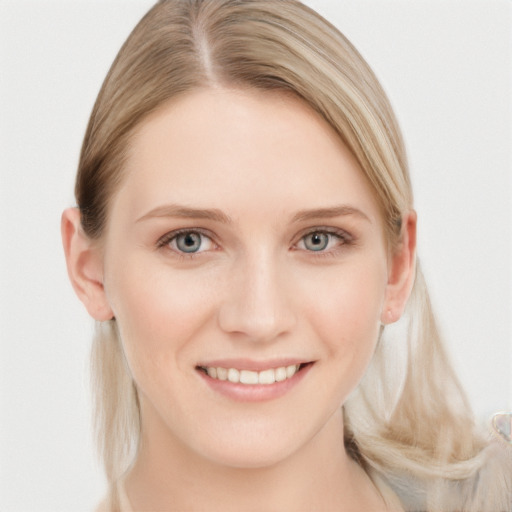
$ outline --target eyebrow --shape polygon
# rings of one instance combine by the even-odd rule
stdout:
[[[298,222],[319,219],[340,217],[341,216],[355,216],[368,221],[371,222],[369,217],[362,211],[354,207],[345,205],[331,207],[306,210],[301,211],[294,215],[292,222]]]
[[[206,219],[226,224],[232,223],[232,219],[219,209],[206,209],[192,208],[174,204],[156,207],[136,220],[137,223],[151,218],[173,217],[175,218],[198,219]],[[296,213],[292,219],[292,223],[320,219],[333,218],[343,216],[355,216],[371,222],[368,216],[360,210],[354,207],[345,205],[331,207],[302,210]]]
[[[171,204],[172,205],[166,205],[155,208],[136,220],[137,223],[151,218],[168,217],[198,219],[206,219],[227,224],[232,222],[230,217],[228,216],[220,210],[216,209],[200,209]]]

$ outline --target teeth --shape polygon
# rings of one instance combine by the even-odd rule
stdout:
[[[241,370],[243,371],[240,371],[240,382],[244,384],[258,384],[258,372],[245,370]]]
[[[224,368],[218,368],[216,369],[217,377],[220,380],[227,380],[228,376],[228,371]]]
[[[281,367],[274,369],[269,369],[258,372],[247,370],[239,370],[234,368],[210,367],[203,368],[211,378],[221,380],[227,380],[233,383],[239,383],[247,385],[252,385],[261,384],[268,385],[273,384],[276,382],[281,382],[294,376],[301,365],[290,365],[285,367]]]
[[[270,370],[266,370],[259,372],[258,378],[258,382],[261,384],[273,384],[275,381],[275,373],[274,369],[268,369]]]
[[[286,369],[285,367],[280,367],[275,370],[275,379],[277,382],[281,382],[285,380],[286,380],[287,376]]]
[[[293,376],[295,374],[299,367],[299,365],[292,365],[286,367],[286,377],[289,378]]]
[[[233,383],[238,383],[240,380],[240,374],[239,370],[231,368],[228,370],[227,377],[228,375],[228,380]]]

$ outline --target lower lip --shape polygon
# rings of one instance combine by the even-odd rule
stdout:
[[[264,385],[249,385],[238,383],[233,383],[227,380],[223,381],[218,379],[211,378],[201,370],[196,370],[206,383],[215,391],[233,400],[241,402],[259,402],[277,399],[283,396],[301,382],[312,367],[314,363],[308,363],[290,378],[283,381],[272,384]]]

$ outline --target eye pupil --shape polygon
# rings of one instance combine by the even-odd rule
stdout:
[[[176,241],[177,246],[180,251],[190,253],[198,251],[201,245],[201,235],[198,233],[190,232],[177,236]]]
[[[185,236],[184,241],[185,245],[188,247],[194,246],[195,242],[194,237],[189,234]]]

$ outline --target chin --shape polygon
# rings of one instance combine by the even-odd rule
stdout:
[[[229,447],[221,450],[216,447],[210,450],[204,451],[202,455],[217,465],[235,469],[261,469],[273,467],[291,456],[297,450],[293,447],[289,447],[288,443],[279,446],[275,443],[263,445],[260,443],[231,443]]]

